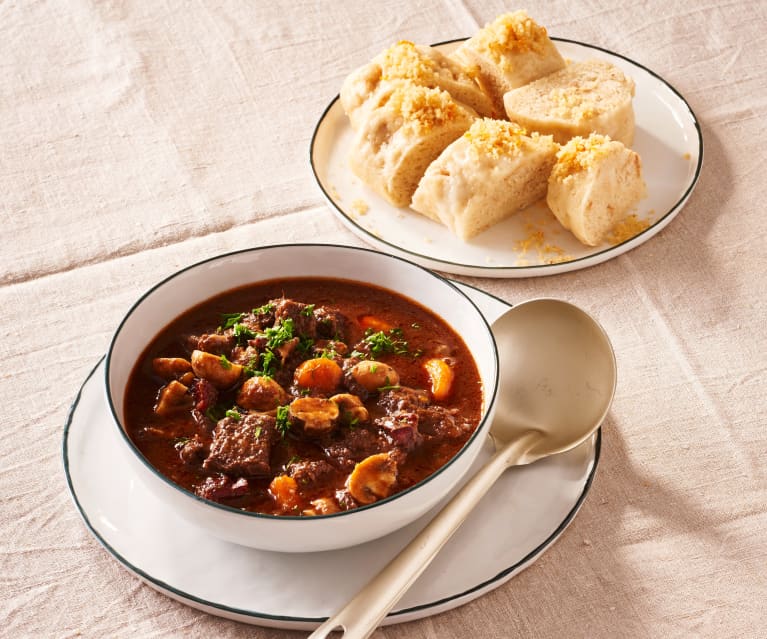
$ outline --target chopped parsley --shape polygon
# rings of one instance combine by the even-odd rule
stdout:
[[[408,343],[402,339],[402,330],[398,328],[393,328],[387,332],[381,331],[375,331],[368,329],[363,340],[369,347],[370,353],[374,356],[389,353],[402,355],[408,353]]]
[[[267,339],[267,348],[272,349],[277,348],[294,337],[294,326],[292,318],[286,318],[281,323],[266,329],[264,334]]]
[[[226,370],[230,370],[232,368],[232,364],[231,363],[226,356],[222,354],[219,359],[222,368]]]
[[[259,307],[252,309],[252,313],[255,315],[264,315],[269,313],[273,311],[275,307],[275,303],[269,302]]]
[[[307,317],[311,317],[313,314],[315,308],[315,304],[308,304],[299,312],[303,315]]]
[[[230,409],[225,412],[226,417],[233,419],[235,421],[240,421],[240,420],[242,416],[239,412],[239,411],[234,408]]]
[[[221,314],[221,323],[219,328],[222,330],[226,330],[233,327],[237,323],[240,321],[243,316],[243,313],[231,313],[229,314]]]
[[[289,417],[289,407],[287,405],[276,408],[276,429],[280,434],[283,439],[290,429],[291,425]]]
[[[262,432],[262,428],[261,426],[257,426],[254,430],[254,438],[257,439],[261,436]]]
[[[255,338],[255,334],[247,325],[238,322],[233,325],[233,333],[236,339],[239,344],[244,344],[249,340]]]

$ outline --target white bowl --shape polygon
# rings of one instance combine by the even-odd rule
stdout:
[[[159,283],[142,296],[128,312],[116,331],[107,354],[105,370],[106,396],[126,453],[137,476],[176,513],[215,536],[242,545],[281,552],[310,552],[347,547],[383,536],[412,522],[432,508],[461,482],[480,452],[490,426],[496,403],[498,375],[498,354],[490,326],[472,301],[449,281],[424,268],[402,259],[367,249],[321,244],[294,244],[263,247],[222,255],[185,268]],[[439,470],[413,487],[370,505],[338,513],[309,517],[265,515],[243,511],[203,499],[177,485],[158,472],[143,456],[126,433],[124,426],[124,398],[127,381],[138,357],[158,332],[184,311],[224,291],[261,281],[306,276],[350,279],[383,287],[415,300],[441,317],[461,336],[475,359],[484,389],[483,416],[475,432],[455,457]]]

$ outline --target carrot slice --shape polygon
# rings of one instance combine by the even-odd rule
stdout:
[[[433,398],[437,401],[445,401],[449,396],[452,388],[455,372],[445,360],[438,358],[431,358],[425,361],[423,365],[431,381],[431,393]]]
[[[366,330],[371,329],[375,331],[382,331],[386,332],[392,330],[393,326],[387,322],[373,315],[363,315],[358,318],[361,327]]]

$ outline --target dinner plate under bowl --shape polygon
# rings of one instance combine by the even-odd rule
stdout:
[[[70,492],[88,530],[119,563],[155,589],[190,606],[215,615],[257,625],[305,630],[315,628],[346,601],[428,523],[432,512],[403,529],[375,541],[342,550],[299,554],[268,552],[240,546],[210,536],[176,516],[131,473],[107,407],[101,383],[104,365],[102,360],[86,379],[68,415],[63,442],[63,462]],[[504,474],[383,623],[390,624],[421,618],[459,606],[497,587],[534,562],[561,535],[576,514],[586,496],[598,464],[601,432],[574,450],[525,467],[511,469]],[[457,284],[472,298],[490,323],[509,307],[505,302],[465,285]],[[489,458],[491,447],[488,441],[479,455],[477,466]]]
[[[394,207],[364,184],[349,169],[348,158],[354,133],[337,97],[332,100],[317,124],[310,147],[310,163],[320,189],[340,221],[360,238],[377,248],[442,272],[483,277],[528,277],[548,275],[586,268],[616,257],[646,242],[668,225],[688,200],[698,180],[703,160],[703,144],[700,126],[692,110],[683,97],[659,75],[631,59],[593,45],[552,37],[563,58],[574,60],[598,59],[611,62],[634,80],[636,87],[634,106],[636,127],[633,148],[641,157],[648,196],[640,202],[636,212],[637,218],[648,223],[646,229],[615,244],[606,243],[596,247],[585,246],[563,228],[543,203],[519,212],[468,241],[461,241],[445,227],[407,208]],[[459,40],[433,45],[447,53],[463,41]]]

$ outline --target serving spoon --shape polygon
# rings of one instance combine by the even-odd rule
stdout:
[[[500,367],[497,411],[490,433],[497,451],[416,537],[341,609],[310,634],[310,639],[320,639],[340,629],[346,639],[363,639],[369,636],[432,560],[502,473],[511,466],[528,464],[549,456],[567,451],[586,441],[600,426],[611,405],[616,385],[616,361],[609,339],[599,324],[588,314],[570,303],[554,299],[536,299],[513,306],[494,322],[492,328],[499,351]]]

